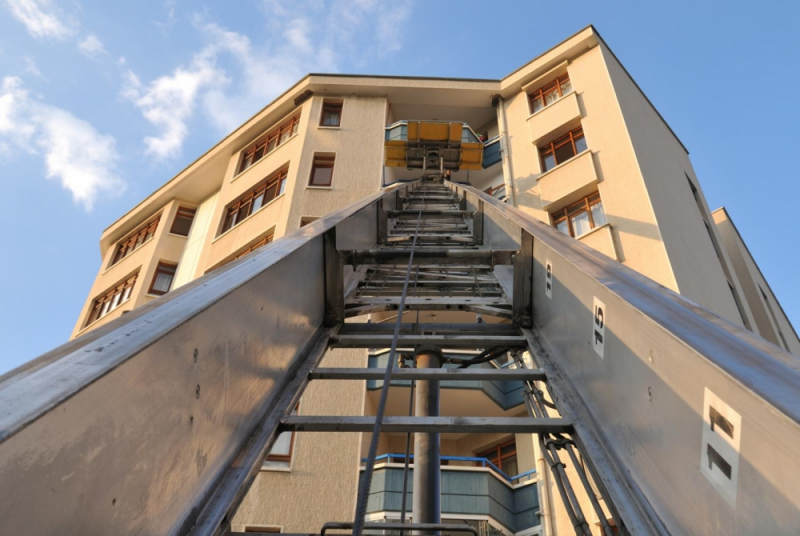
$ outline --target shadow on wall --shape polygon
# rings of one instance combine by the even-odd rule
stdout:
[[[611,232],[619,262],[625,262],[626,259],[625,250],[620,239],[620,233],[624,234],[633,235],[660,243],[662,239],[657,225],[647,222],[627,218],[606,212],[606,218],[615,232]],[[621,227],[625,231],[620,231]]]

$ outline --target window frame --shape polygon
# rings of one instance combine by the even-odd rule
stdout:
[[[174,263],[159,261],[154,272],[147,294],[157,296],[161,296],[171,291],[174,280],[177,270],[178,264]],[[170,274],[171,269],[171,276],[172,276],[168,290],[163,292],[154,288],[157,278],[159,274]]]
[[[292,113],[287,119],[280,122],[269,129],[266,134],[262,135],[240,152],[239,161],[237,165],[236,177],[250,168],[294,137],[299,131],[299,126],[302,113],[302,109]],[[288,136],[283,137],[288,131]],[[248,159],[252,154],[252,158],[248,161]]]
[[[217,237],[236,227],[248,218],[268,205],[273,201],[283,195],[288,177],[289,166],[287,165],[273,173],[246,192],[235,201],[226,206],[222,214],[222,219],[219,232]],[[274,186],[274,196],[268,200],[266,198],[267,192]],[[261,201],[259,207],[253,210],[254,201],[261,196]],[[243,208],[244,210],[244,216],[240,217]]]
[[[103,318],[129,301],[131,296],[140,272],[138,269],[135,273],[124,278],[119,282],[92,300],[92,305],[89,310],[86,323],[84,327],[90,326]],[[120,297],[116,304],[112,304],[117,297]]]
[[[534,91],[528,93],[528,97],[529,111],[531,115],[540,111],[546,108],[550,105],[561,100],[564,96],[574,92],[568,72],[564,74],[558,77]],[[545,96],[555,91],[559,97],[549,105],[546,102]],[[538,110],[534,110],[534,102],[537,98],[541,99],[542,107]],[[570,90],[566,93],[563,92],[563,85],[569,82]]]
[[[515,435],[511,438],[485,450],[476,453],[475,456],[485,458],[502,471],[502,461],[513,456],[518,456],[518,451],[516,445],[516,440]],[[512,453],[504,455],[502,453],[502,448],[512,444],[514,445],[514,449]],[[490,455],[494,455],[497,457],[495,462],[491,459]],[[476,464],[481,464],[481,462],[476,462]],[[510,477],[515,475],[506,475]]]
[[[308,187],[317,188],[331,188],[332,185],[335,167],[336,153],[315,153],[312,160],[311,170],[308,182]],[[330,168],[330,181],[326,184],[314,184],[313,182],[315,173],[317,169],[327,169]],[[330,160],[330,165],[326,164],[322,165],[318,163],[318,160]]]
[[[169,233],[175,235],[184,237],[188,237],[193,221],[196,216],[197,208],[193,208],[180,205],[177,210],[174,217]],[[189,229],[185,235],[175,231],[175,226],[181,216],[184,219],[188,217],[189,221]],[[187,216],[190,212],[190,217]]]
[[[585,211],[588,214],[590,226],[590,232],[604,225],[608,224],[607,217],[605,223],[598,225],[595,224],[592,212],[590,207],[600,204],[605,217],[605,211],[602,205],[602,200],[598,190],[585,196],[579,200],[549,214],[551,215],[552,227],[557,229],[558,224],[566,219],[569,231],[569,236],[578,239],[588,233],[576,236],[572,223],[571,218]],[[573,211],[572,209],[581,205],[582,203],[584,206],[583,210]],[[589,198],[595,198],[591,202]]]
[[[152,218],[132,232],[116,243],[114,247],[114,251],[109,268],[113,267],[154,238],[162,215],[160,212],[158,215]]]
[[[257,249],[266,245],[270,243],[274,240],[274,232],[270,232],[270,233],[261,238],[261,239],[240,253],[236,254],[229,262],[239,259],[247,255]]]
[[[576,128],[571,130],[566,134],[546,144],[539,148],[540,165],[543,174],[566,162],[574,158],[588,150],[588,143],[586,143],[585,136],[582,125]],[[556,156],[556,150],[570,143],[573,150],[573,155],[563,161],[559,162]],[[587,146],[583,151],[578,152],[576,140],[583,139]],[[545,164],[545,158],[552,154],[554,163],[553,167],[547,168]]]
[[[297,432],[294,430],[283,432],[284,433],[291,433],[288,454],[274,454],[270,451],[263,460],[260,470],[265,471],[284,471],[291,470],[291,467]],[[284,466],[265,466],[264,463],[268,461],[279,462],[284,462],[288,465]],[[299,402],[290,414],[296,416],[299,412]],[[276,439],[276,443],[280,436],[280,434]]]
[[[320,128],[338,129],[342,127],[344,99],[323,99],[318,126]],[[330,107],[338,108],[338,118],[339,116],[338,124],[334,125],[328,125],[324,124],[326,108]]]

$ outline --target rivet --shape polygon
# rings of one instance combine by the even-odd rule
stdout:
[[[651,401],[652,401],[652,392],[651,387],[648,386],[647,392],[648,394],[648,400]]]
[[[116,502],[116,498],[113,498],[112,501],[112,506],[115,506]]]
[[[200,387],[199,383],[196,387],[196,398],[199,399],[200,397]]]
[[[650,351],[649,354],[649,360],[650,364],[654,364],[654,356],[653,351]]]
[[[198,349],[195,348],[193,354],[193,359],[196,364],[198,360],[198,356],[199,354]]]

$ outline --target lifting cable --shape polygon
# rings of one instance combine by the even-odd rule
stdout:
[[[362,536],[365,521],[368,497],[376,458],[381,426],[384,417],[392,371],[396,357],[397,343],[401,326],[405,304],[413,263],[414,254],[424,207],[425,194],[424,191],[417,220],[413,239],[410,250],[407,268],[391,345],[391,349],[385,373],[371,439],[369,452],[363,477],[360,483],[352,534],[354,536]]]

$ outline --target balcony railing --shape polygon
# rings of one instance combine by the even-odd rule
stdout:
[[[518,474],[513,476],[509,476],[488,459],[484,457],[447,456],[443,455],[439,457],[443,461],[459,461],[480,463],[482,468],[490,468],[510,484],[520,483],[530,479],[530,477],[536,473],[535,469]],[[385,459],[387,463],[404,463],[405,458],[405,454],[387,453],[376,457],[376,463]],[[410,458],[413,464],[414,455],[410,453]],[[361,461],[366,462],[366,457]],[[392,460],[400,460],[395,462]]]

